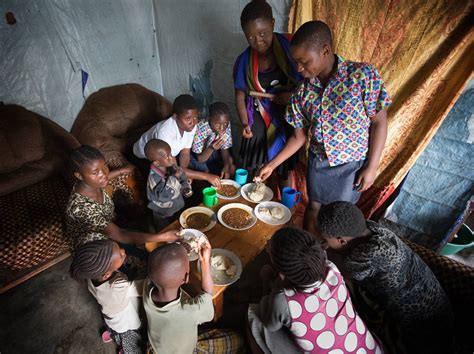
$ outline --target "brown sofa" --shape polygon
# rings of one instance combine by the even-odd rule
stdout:
[[[147,130],[159,121],[168,118],[172,112],[172,104],[162,96],[138,84],[124,84],[110,87],[103,88],[89,96],[74,123],[71,132],[81,143],[93,146],[99,149],[104,155],[108,164],[112,168],[117,168],[127,163],[132,155],[133,143]],[[120,214],[132,214],[143,208],[137,208],[138,205],[144,206],[143,188],[144,184],[138,170],[133,175],[119,177],[112,185],[112,193],[115,204]],[[116,187],[124,184],[129,187],[124,190]]]
[[[68,256],[66,243],[63,236],[64,212],[72,184],[72,179],[68,171],[69,152],[80,144],[72,135],[50,120],[16,105],[0,105],[0,213],[1,217],[0,228],[0,294]]]

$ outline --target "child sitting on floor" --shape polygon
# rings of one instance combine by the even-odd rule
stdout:
[[[449,301],[443,289],[429,267],[399,238],[392,232],[371,221],[366,220],[358,207],[348,202],[339,201],[321,207],[318,217],[318,222],[322,235],[330,248],[342,255],[341,269],[344,275],[353,282],[357,289],[365,292],[364,301],[369,301],[374,305],[369,307],[381,306],[386,313],[383,317],[383,321],[377,318],[368,319],[368,323],[373,322],[383,322],[384,328],[380,328],[380,336],[393,353],[452,353],[452,314]]]
[[[235,174],[235,166],[230,151],[232,144],[232,139],[229,108],[225,103],[219,102],[209,105],[209,118],[202,120],[198,123],[192,147],[190,168],[194,170],[218,175],[222,178],[229,178]]]
[[[185,205],[183,197],[188,197],[192,195],[192,190],[188,182],[186,175],[181,168],[177,167],[175,158],[171,154],[171,148],[168,143],[162,140],[154,139],[148,141],[145,147],[145,156],[152,162],[147,182],[147,192],[148,206],[153,212],[154,223],[158,231],[167,226],[173,219],[176,213],[180,211]]]
[[[213,286],[210,261],[211,248],[206,238],[199,249],[199,260],[201,267],[201,286],[203,291],[193,298],[180,287],[189,281],[190,267],[186,250],[182,245],[174,243],[164,245],[154,250],[150,255],[148,264],[149,280],[145,286],[143,296],[144,306],[148,322],[148,334],[150,349],[149,353],[163,353],[186,354],[193,353],[193,350],[204,353],[214,352],[223,353],[232,353],[242,349],[242,342],[239,336],[229,331],[217,330],[212,330],[202,334],[198,337],[198,325],[212,320],[214,313],[212,300]]]
[[[273,267],[283,284],[269,295],[264,297],[258,305],[250,305],[248,314],[251,332],[256,342],[265,353],[293,353],[302,351],[313,353],[341,352],[352,352],[375,353],[381,353],[381,347],[369,331],[353,307],[349,293],[340,272],[334,264],[326,260],[326,255],[319,242],[310,234],[303,230],[291,227],[287,227],[275,232],[267,246]]]
[[[140,332],[141,322],[138,314],[139,302],[138,298],[143,293],[143,280],[137,281],[129,281],[126,275],[118,271],[126,259],[125,251],[119,247],[117,242],[110,240],[98,240],[84,244],[77,249],[70,267],[71,276],[76,280],[87,279],[88,288],[99,304],[108,330],[103,333],[102,337],[105,342],[111,341],[110,336],[120,346],[123,353],[144,353],[144,346]]]

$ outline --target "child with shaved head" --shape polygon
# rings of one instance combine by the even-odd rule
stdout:
[[[153,212],[153,216],[156,229],[160,230],[173,221],[179,211],[184,207],[185,203],[183,197],[188,197],[192,195],[192,190],[189,184],[185,173],[176,165],[176,161],[171,152],[171,148],[169,144],[163,140],[156,139],[152,139],[146,143],[144,151],[147,158],[152,162],[147,182],[147,198],[149,201],[148,206]]]
[[[211,275],[211,267],[210,263],[211,247],[206,238],[200,246],[199,255],[199,260],[201,268],[201,282],[202,292],[193,298],[180,287],[189,281],[190,267],[186,249],[180,244],[172,243],[156,248],[150,255],[148,263],[148,270],[149,280],[144,288],[143,299],[148,325],[149,353],[160,353],[187,354],[192,353],[195,349],[199,352],[237,353],[242,347],[243,343],[240,337],[231,331],[214,329],[198,335],[198,325],[212,320],[214,316],[214,309],[212,301],[213,288],[214,284]]]
[[[107,239],[89,242],[77,248],[70,268],[71,276],[77,280],[86,279],[89,290],[99,303],[108,330],[101,335],[104,342],[114,340],[124,353],[144,353],[144,347],[140,332],[141,322],[138,314],[139,298],[143,291],[143,280],[129,281],[128,276],[119,271],[126,257],[125,252],[116,241]]]

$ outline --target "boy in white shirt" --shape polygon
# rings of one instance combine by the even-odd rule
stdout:
[[[220,187],[220,180],[219,176],[213,174],[191,170],[188,168],[190,160],[190,151],[192,146],[198,120],[199,116],[199,111],[198,104],[191,95],[180,95],[175,100],[173,104],[173,115],[168,119],[159,122],[144,133],[134,145],[133,150],[134,155],[140,158],[146,158],[144,150],[146,144],[149,140],[154,139],[162,140],[168,143],[171,148],[171,153],[173,157],[179,156],[179,165],[190,179],[206,180],[216,187]]]

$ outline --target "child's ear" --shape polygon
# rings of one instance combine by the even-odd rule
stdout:
[[[74,175],[77,179],[82,181],[83,179],[82,175],[78,172],[74,172]]]
[[[158,160],[157,162],[156,160],[152,162],[154,166],[159,167],[160,166]]]
[[[347,244],[347,240],[345,238],[341,237],[337,237],[337,242],[338,240],[339,244],[343,246]]]
[[[101,278],[102,281],[104,281],[109,278],[112,274],[112,272],[107,271],[109,272],[104,273]]]
[[[331,53],[331,49],[329,45],[327,44],[326,43],[323,47],[323,55],[326,56],[330,55]]]

